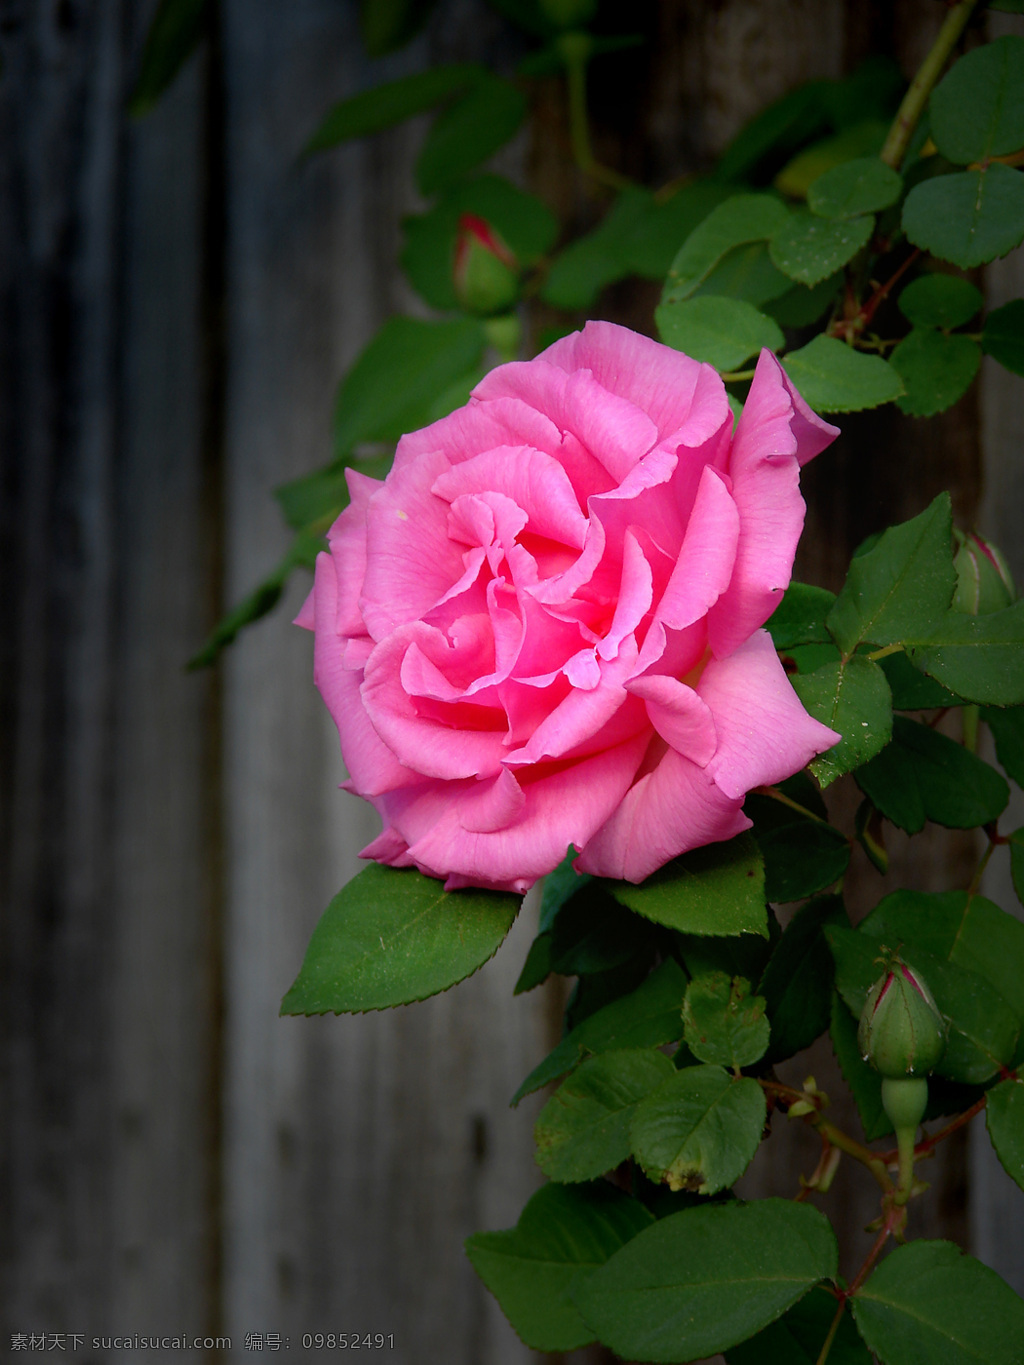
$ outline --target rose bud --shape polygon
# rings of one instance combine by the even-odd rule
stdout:
[[[516,304],[521,293],[518,264],[514,255],[486,220],[476,215],[464,213],[459,218],[453,266],[453,284],[460,306],[468,312],[484,317],[506,312]]]
[[[959,548],[954,561],[958,577],[958,582],[952,605],[954,610],[968,614],[986,614],[1006,608],[1016,600],[1017,594],[1010,570],[1002,554],[996,547],[973,532],[966,534],[954,531]]]
[[[858,1040],[862,1054],[885,1078],[927,1075],[941,1058],[945,1045],[945,1024],[922,976],[898,958],[894,958],[887,973],[875,983],[868,995],[859,1023]]]

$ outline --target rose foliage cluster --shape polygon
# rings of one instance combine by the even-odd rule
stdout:
[[[965,44],[981,0],[951,1],[914,82],[885,60],[789,92],[744,128],[711,174],[648,189],[596,161],[585,117],[591,63],[635,46],[612,0],[494,0],[532,47],[514,73],[465,62],[419,72],[341,101],[310,138],[316,152],[435,110],[415,166],[425,211],[405,219],[402,267],[434,318],[390,318],[341,382],[332,464],[277,491],[295,542],[276,571],[220,625],[196,661],[205,662],[276,601],[293,567],[317,567],[301,623],[315,630],[315,679],[338,726],[350,787],[383,818],[366,866],[327,907],[282,1013],[355,1012],[405,1004],[445,990],[484,965],[504,941],[526,890],[541,878],[540,922],[515,989],[526,993],[555,974],[571,980],[563,1038],[524,1080],[512,1102],[550,1088],[535,1124],[536,1161],[547,1179],[512,1228],[470,1236],[469,1259],[528,1347],[562,1353],[599,1341],[623,1359],[678,1364],[723,1352],[729,1365],[1021,1365],[1024,1302],[996,1272],[947,1242],[914,1237],[920,1162],[981,1113],[1007,1179],[1024,1188],[1024,922],[980,892],[988,861],[1005,859],[1024,902],[1024,829],[1002,828],[1013,784],[1024,787],[1024,609],[999,549],[953,522],[948,494],[859,547],[839,594],[790,580],[804,515],[799,470],[837,435],[820,416],[891,404],[922,420],[953,405],[971,386],[984,353],[1024,374],[1024,299],[990,310],[967,272],[1016,248],[1024,237],[1024,35]],[[533,81],[562,74],[576,170],[609,204],[593,231],[568,241],[541,200],[481,168],[524,124]],[[854,926],[842,890],[852,856],[885,873],[891,829],[913,836],[929,825],[976,833],[984,852],[965,886],[890,891]],[[784,1198],[741,1200],[732,1190],[771,1131],[794,1121],[815,1130],[822,1156]],[[155,100],[203,27],[195,0],[165,0],[145,51],[136,108]],[[825,1210],[838,1161],[856,1162],[880,1192],[873,1236],[849,1266]],[[656,341],[594,318],[606,285],[635,276],[661,282]],[[827,1034],[864,1131],[842,1130],[797,1056]],[[403,44],[431,6],[364,0],[360,22],[375,56]],[[522,301],[534,294],[563,322],[523,361]],[[821,793],[840,779],[858,802],[854,819],[837,827]]]

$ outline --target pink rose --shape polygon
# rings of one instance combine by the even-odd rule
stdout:
[[[803,711],[763,627],[788,584],[805,511],[798,470],[838,433],[808,409],[770,352],[763,352],[736,432],[721,379],[712,368],[622,327],[594,321],[531,361],[500,366],[483,378],[466,407],[401,440],[392,471],[383,483],[350,470],[351,503],[333,526],[299,623],[315,630],[315,678],[339,730],[351,790],[374,803],[385,827],[361,856],[445,878],[448,889],[474,884],[523,892],[576,846],[578,870],[638,882],[680,852],[732,837],[750,826],[741,806],[750,788],[787,778],[840,738]]]

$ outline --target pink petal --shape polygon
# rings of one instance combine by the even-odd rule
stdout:
[[[350,468],[345,471],[350,494],[350,504],[338,517],[328,532],[328,540],[338,585],[337,618],[334,626],[338,633],[355,636],[366,632],[359,606],[366,568],[366,524],[367,508],[372,497],[384,487],[383,483]]]
[[[522,891],[561,862],[570,843],[581,848],[617,805],[629,785],[646,744],[646,735],[548,774],[516,774],[526,799],[519,816],[505,828],[490,831],[468,830],[462,820],[462,798],[470,791],[476,796],[476,786],[465,783],[438,783],[386,797],[389,820],[409,845],[408,856],[429,875],[449,876],[451,885],[493,885]]]
[[[417,775],[399,763],[392,751],[383,743],[371,724],[363,708],[359,694],[363,673],[346,666],[347,641],[338,638],[329,628],[322,628],[316,633],[314,645],[314,680],[339,730],[343,760],[350,775],[352,787],[361,795],[368,798],[418,779]],[[317,561],[314,592],[321,620],[332,621],[336,613],[337,582],[333,565],[327,554],[321,554]]]
[[[742,812],[742,800],[729,799],[714,783],[707,772],[669,747],[652,768],[635,782],[608,820],[585,846],[575,864],[577,871],[639,883],[673,857],[694,848],[729,839],[752,825]]]
[[[575,686],[540,722],[524,747],[511,750],[504,762],[510,768],[521,769],[549,760],[590,754],[601,748],[613,747],[635,737],[646,725],[643,708],[633,702],[624,689],[623,682],[635,663],[636,647],[624,645],[619,658],[611,664],[598,664],[598,685],[587,691]],[[618,721],[613,733],[610,728],[613,721]]]
[[[529,533],[582,549],[587,523],[563,468],[553,457],[531,448],[502,445],[490,449],[445,471],[435,482],[432,491],[453,504],[460,496],[479,493],[499,493],[507,496],[528,515]]]
[[[723,382],[712,368],[626,328],[606,322],[589,321],[583,330],[560,339],[538,357],[569,372],[584,369],[590,370],[597,382],[610,392],[628,400],[649,416],[658,428],[659,439],[676,432],[681,443],[698,446],[720,428],[729,413]]]
[[[428,454],[399,472],[393,471],[366,508],[366,531],[368,550],[360,611],[370,634],[379,641],[400,625],[423,617],[463,575],[462,548],[448,537],[448,504],[429,491],[437,478],[449,465],[443,453]]]
[[[570,373],[539,358],[529,362],[514,362],[500,366],[488,373],[474,391],[474,397],[484,401],[501,398],[518,398],[535,406],[552,420],[561,432],[572,434],[601,464],[618,483],[658,440],[658,430],[645,412],[601,385],[585,369]]]
[[[695,690],[673,677],[652,674],[631,680],[627,685],[628,692],[646,701],[647,716],[658,733],[672,748],[701,767],[705,767],[714,755],[718,744],[715,722],[710,708]]]
[[[725,659],[708,661],[696,689],[712,711],[718,736],[718,747],[706,770],[727,797],[739,798],[756,786],[776,783],[796,773],[818,754],[832,747],[842,737],[808,715],[792,688],[767,632],[759,630]]]
[[[654,622],[677,631],[684,630],[702,619],[727,590],[733,575],[741,528],[738,509],[720,474],[712,466],[705,466],[677,560],[662,598],[655,606]],[[645,639],[638,664],[638,672],[642,672],[658,660],[665,643],[665,633],[652,628]]]
[[[401,764],[420,774],[434,778],[452,779],[497,773],[504,751],[503,740],[508,728],[501,714],[462,698],[451,703],[447,724],[436,717],[438,705],[418,704],[406,689],[402,668],[410,647],[417,646],[426,657],[414,660],[410,679],[422,676],[432,655],[442,651],[453,655],[453,666],[458,667],[458,651],[440,633],[418,621],[397,631],[379,644],[367,662],[360,698],[373,727]]]

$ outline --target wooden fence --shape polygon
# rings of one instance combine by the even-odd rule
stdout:
[[[497,959],[460,988],[417,1007],[361,1017],[279,1020],[276,1012],[315,921],[373,831],[367,810],[341,792],[336,736],[311,684],[310,638],[288,625],[305,589],[294,583],[281,610],[242,637],[216,672],[186,675],[182,666],[218,615],[277,561],[287,540],[268,490],[325,462],[335,381],[387,314],[417,307],[395,270],[399,214],[417,208],[410,173],[418,126],[304,161],[299,149],[331,101],[435,61],[516,56],[506,26],[481,0],[444,0],[425,35],[403,53],[371,64],[358,45],[355,0],[223,0],[215,35],[153,114],[136,124],[124,112],[151,6],[123,0],[40,0],[2,7],[0,35],[0,775],[3,917],[0,923],[0,1351],[13,1333],[80,1334],[79,1361],[214,1358],[216,1347],[153,1352],[91,1342],[130,1334],[229,1337],[240,1360],[248,1333],[276,1334],[301,1359],[306,1332],[392,1333],[394,1365],[511,1365],[532,1359],[475,1279],[460,1247],[470,1230],[511,1225],[538,1179],[529,1138],[537,1103],[509,1112],[507,1098],[556,1035],[559,1001],[510,993],[532,931],[526,914]],[[763,104],[805,78],[840,75],[870,49],[894,50],[910,71],[943,14],[934,0],[667,0],[647,7],[661,29],[655,52],[624,87],[595,90],[599,137],[610,161],[665,176],[702,165]],[[800,572],[833,580],[862,534],[919,509],[942,486],[1008,549],[1024,581],[1021,382],[986,367],[978,396],[930,424],[879,416],[853,420],[835,453],[808,472],[809,530]],[[931,1232],[969,1233],[974,1248],[1024,1291],[1024,1198],[987,1154],[984,1133],[950,1152],[935,1174],[943,1192]],[[535,135],[506,153],[505,167],[579,219],[589,211],[562,159],[562,113],[553,93],[539,99]],[[615,289],[606,315],[645,326],[651,302],[643,288]],[[1020,254],[988,272],[992,301],[1024,292]],[[868,1215],[842,1179],[835,1193],[855,1235]],[[749,1180],[766,1191],[777,1177],[770,1150]]]

